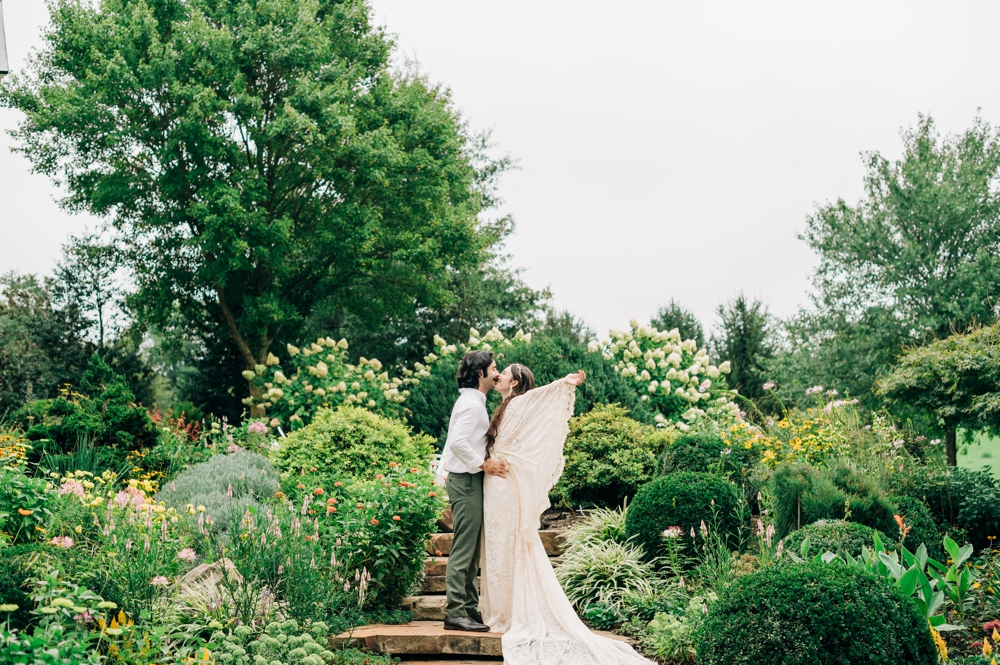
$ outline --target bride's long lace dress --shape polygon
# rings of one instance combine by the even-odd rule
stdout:
[[[563,447],[573,409],[575,387],[563,379],[514,398],[508,406],[491,455],[508,463],[510,472],[505,480],[488,474],[484,481],[484,519],[485,541],[482,560],[481,606],[485,622],[495,632],[503,632],[502,646],[505,665],[634,665],[651,663],[623,643],[593,634],[580,620],[560,587],[539,536],[540,516],[549,506],[548,493],[563,471]]]

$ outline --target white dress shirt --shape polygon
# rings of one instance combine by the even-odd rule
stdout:
[[[484,462],[487,442],[486,437],[490,422],[486,406],[486,395],[477,389],[469,388],[462,388],[451,415],[446,441],[438,470],[445,475],[449,473],[479,473]]]

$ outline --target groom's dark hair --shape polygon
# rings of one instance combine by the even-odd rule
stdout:
[[[478,350],[470,352],[463,357],[459,365],[457,375],[458,388],[471,388],[478,389],[480,378],[486,375],[486,371],[494,361],[494,356],[491,351]]]

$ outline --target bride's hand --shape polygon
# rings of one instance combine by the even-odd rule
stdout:
[[[586,375],[583,370],[580,370],[576,373],[570,374],[565,377],[564,380],[571,385],[578,386],[585,381]]]

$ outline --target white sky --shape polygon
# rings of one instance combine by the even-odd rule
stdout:
[[[397,38],[397,58],[415,57],[432,79],[446,84],[474,129],[493,128],[498,151],[520,160],[520,170],[505,177],[500,191],[519,228],[507,247],[533,287],[552,286],[555,306],[573,311],[603,335],[609,327],[624,327],[631,316],[644,320],[673,296],[709,323],[719,302],[741,289],[765,299],[776,314],[786,316],[805,303],[814,256],[797,237],[814,205],[842,197],[853,203],[861,193],[862,150],[899,154],[899,128],[915,124],[918,112],[932,113],[942,131],[957,133],[970,125],[979,107],[986,120],[1000,124],[999,41],[1000,2],[681,2],[624,0],[619,2],[373,0],[376,17]],[[53,201],[55,190],[45,177],[30,174],[27,161],[9,152],[10,137],[0,136],[0,271],[49,272],[67,236],[96,221],[62,213]],[[13,70],[20,68],[47,17],[42,0],[4,0],[8,53]],[[16,126],[18,114],[0,109],[0,131]]]

